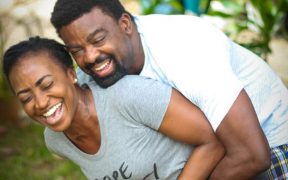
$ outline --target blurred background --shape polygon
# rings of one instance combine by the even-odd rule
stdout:
[[[29,179],[54,179],[58,180],[67,179],[85,179],[79,168],[69,161],[58,157],[48,152],[44,143],[43,136],[43,127],[31,121],[22,110],[18,102],[14,99],[2,74],[2,59],[4,51],[11,45],[35,35],[43,36],[56,39],[61,42],[51,24],[49,20],[55,1],[56,0],[0,0],[0,7],[0,80],[0,179],[6,180]],[[241,45],[246,47],[260,56],[276,71],[288,88],[288,0],[188,0],[122,0],[123,3],[127,10],[136,15],[157,13],[158,14],[182,14],[198,16],[212,23],[224,32],[232,39]]]

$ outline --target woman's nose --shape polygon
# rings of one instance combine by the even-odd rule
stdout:
[[[39,93],[39,94],[35,96],[35,108],[38,110],[42,110],[46,109],[49,105],[49,100],[48,96],[43,93]]]

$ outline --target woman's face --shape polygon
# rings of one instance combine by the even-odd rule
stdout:
[[[22,104],[24,110],[30,118],[55,131],[61,132],[69,128],[73,117],[77,107],[77,100],[78,98],[74,84],[75,72],[71,69],[64,70],[64,68],[45,52],[43,52],[30,54],[25,56],[18,62],[14,66],[11,70],[9,76],[9,80],[16,95]]]

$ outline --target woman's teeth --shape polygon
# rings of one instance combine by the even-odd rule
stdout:
[[[62,104],[63,103],[59,103],[49,109],[46,113],[43,114],[44,117],[48,117],[55,113],[55,112]]]

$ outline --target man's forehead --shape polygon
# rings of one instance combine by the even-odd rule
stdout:
[[[82,16],[74,20],[73,22],[77,21],[82,22],[82,21],[85,22],[88,20],[94,19],[93,20],[101,21],[102,19],[111,18],[113,18],[107,14],[100,9],[96,7],[95,7],[88,12],[83,14]],[[93,22],[89,21],[90,24]]]
[[[91,38],[91,36],[94,36],[100,32],[106,32],[110,30],[108,29],[113,29],[115,24],[115,20],[110,16],[102,12],[102,10],[98,8],[94,8],[89,12],[84,14],[67,25],[62,27],[59,32],[60,37],[68,47],[77,46],[82,43],[87,42],[87,39]]]
[[[61,29],[71,30],[75,31],[80,30],[78,31],[83,30],[87,31],[88,29],[91,31],[95,31],[97,29],[104,29],[102,28],[108,25],[111,25],[111,21],[114,21],[112,17],[105,14],[99,9],[98,8],[94,8],[89,12],[84,14],[80,17],[77,19],[76,19],[69,24],[65,26],[62,28]],[[91,33],[93,32],[89,32]]]

